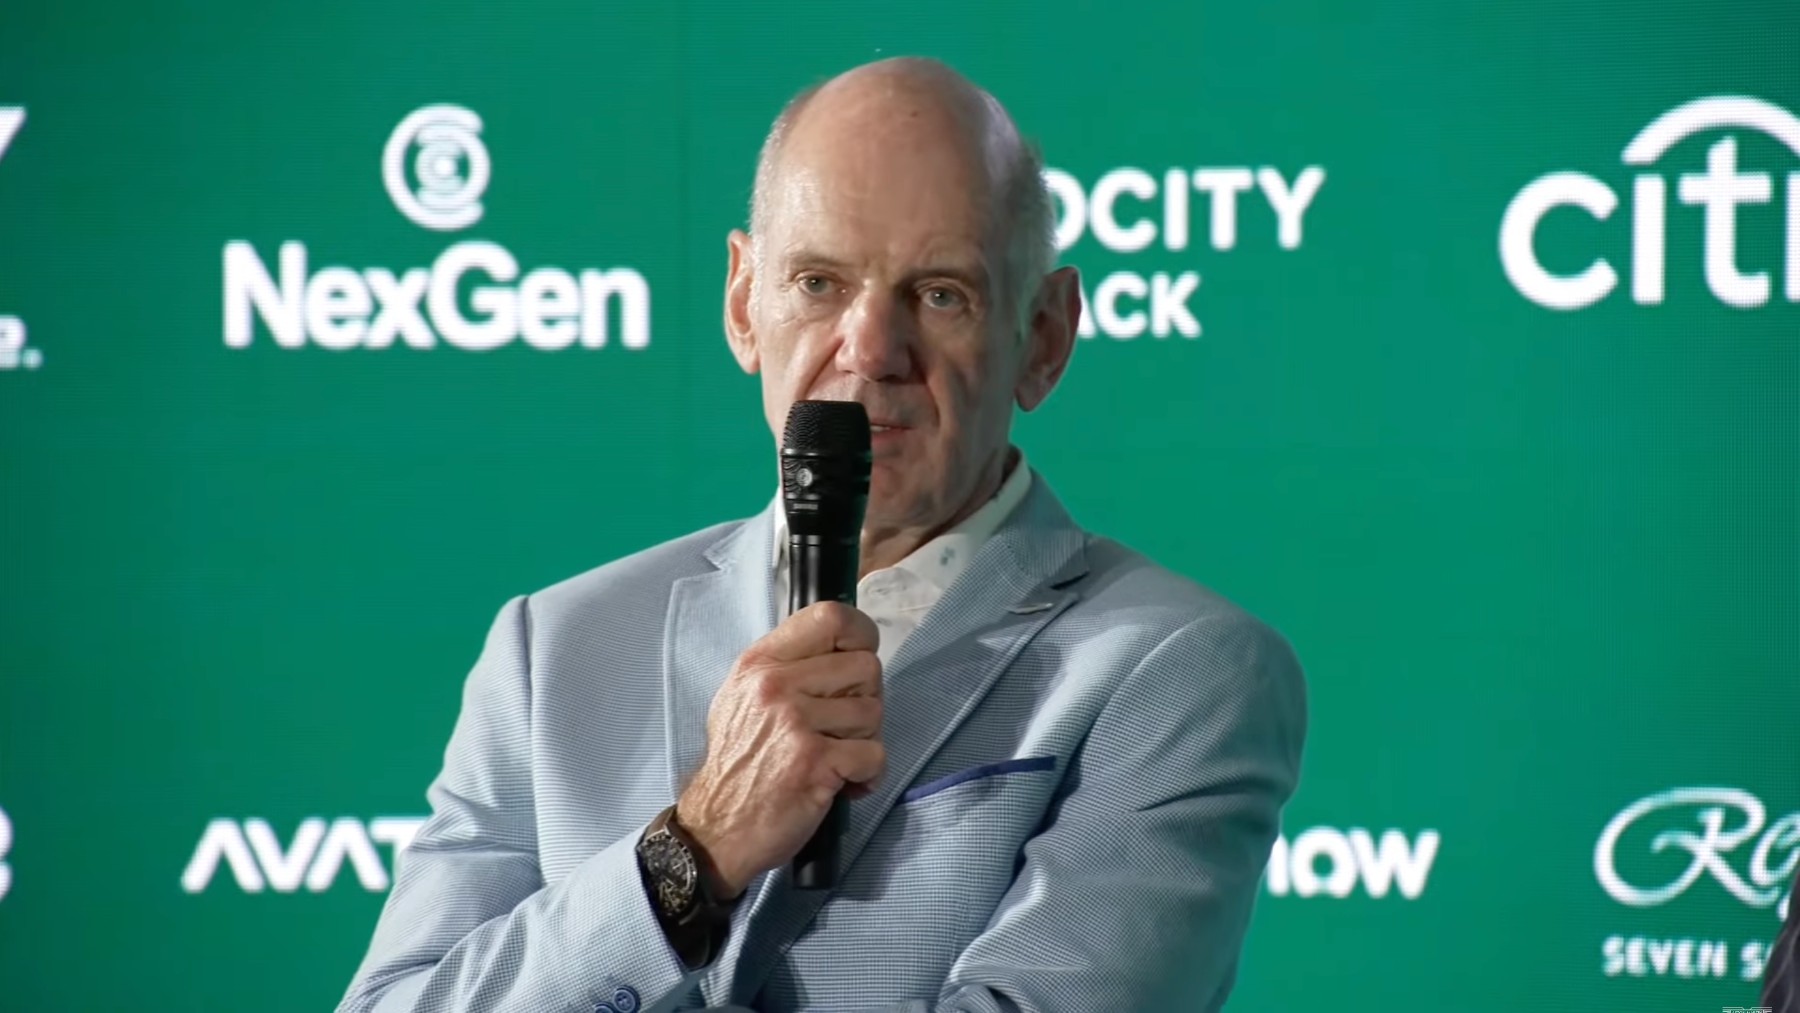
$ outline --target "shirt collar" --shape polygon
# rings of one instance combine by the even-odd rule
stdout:
[[[1030,487],[1030,468],[1022,450],[1017,450],[1013,466],[994,496],[963,521],[920,546],[893,566],[929,582],[941,592],[946,591],[967,566],[983,543],[992,535],[1025,497]],[[772,562],[778,573],[784,571],[788,549],[788,529],[778,490],[773,516]]]

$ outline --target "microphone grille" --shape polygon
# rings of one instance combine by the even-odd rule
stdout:
[[[833,456],[846,455],[867,456],[871,451],[871,431],[866,409],[858,402],[846,401],[802,400],[792,404],[787,418],[783,440],[783,450],[815,455]]]

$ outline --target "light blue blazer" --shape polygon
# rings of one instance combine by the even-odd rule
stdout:
[[[442,771],[427,790],[433,814],[397,861],[395,883],[340,1011],[621,1012],[694,1009],[1070,1012],[1220,1009],[1230,989],[1262,872],[1300,768],[1306,720],[1303,672],[1283,636],[1226,599],[1074,524],[1039,473],[1029,493],[899,649],[884,674],[887,773],[874,794],[851,803],[836,890],[795,890],[784,867],[756,878],[734,914],[728,945],[712,966],[689,974],[665,941],[640,882],[633,845],[701,763],[709,703],[740,652],[774,626],[770,511],[665,543],[505,604],[469,677]]]

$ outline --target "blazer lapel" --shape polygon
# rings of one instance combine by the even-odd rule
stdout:
[[[771,563],[772,516],[777,500],[761,513],[743,522],[704,552],[717,569],[674,581],[664,635],[665,740],[668,746],[668,781],[671,799],[676,798],[703,758],[706,744],[706,720],[713,698],[742,651],[775,627],[775,613]]]
[[[875,793],[851,803],[840,851],[839,880],[844,877],[902,793],[951,734],[976,710],[985,694],[1029,641],[1079,596],[1068,586],[1087,572],[1082,546],[1084,538],[1040,476],[1034,473],[1032,491],[975,556],[964,574],[933,607],[901,647],[884,673],[884,740],[888,757],[886,773]],[[732,968],[731,1002],[751,1003],[774,961],[794,942],[833,891],[794,890],[787,867],[766,874],[743,918],[735,922],[725,964]]]

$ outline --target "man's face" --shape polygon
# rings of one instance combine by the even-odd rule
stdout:
[[[753,240],[739,232],[732,236],[726,315],[734,351],[746,370],[761,373],[765,413],[778,438],[794,400],[855,400],[866,406],[874,430],[872,482],[866,522],[870,528],[933,527],[952,517],[974,493],[986,466],[1005,450],[1023,352],[1016,333],[1017,313],[1003,294],[1002,242],[989,209],[990,187],[981,166],[949,136],[904,119],[860,136],[833,136],[827,124],[791,135],[764,206],[762,232]]]

